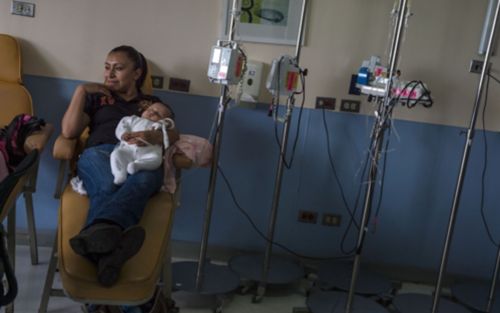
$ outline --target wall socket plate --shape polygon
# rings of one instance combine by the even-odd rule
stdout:
[[[322,218],[322,225],[329,226],[339,227],[341,223],[341,215],[337,214],[325,213],[323,213]]]
[[[151,75],[152,85],[152,87],[158,89],[162,89],[163,87],[164,82],[164,78],[163,76],[159,76]]]
[[[331,97],[317,97],[316,100],[315,108],[320,109],[335,110],[336,99]]]
[[[300,211],[299,209],[297,221],[304,223],[316,224],[317,222],[318,213],[313,211],[301,210]]]
[[[355,100],[343,99],[341,100],[340,111],[358,113],[360,110],[360,106],[361,102],[359,100]]]
[[[484,63],[482,60],[478,60],[472,59],[470,65],[469,72],[474,73],[481,73]]]
[[[469,72],[472,73],[476,73],[480,74],[482,71],[484,65],[484,61],[482,60],[480,60],[472,59],[470,65]],[[492,63],[491,62],[487,65],[489,65],[487,69],[488,71],[491,67]]]
[[[171,77],[169,81],[169,87],[167,87],[171,90],[186,92],[189,92],[190,82],[190,80],[189,80],[178,78]]]
[[[34,17],[35,13],[35,4],[33,3],[24,2],[20,1],[13,0],[11,4],[11,14],[16,15],[31,17]]]

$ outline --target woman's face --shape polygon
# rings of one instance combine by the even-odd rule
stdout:
[[[136,80],[141,76],[141,70],[138,68],[136,69],[133,61],[129,59],[126,53],[122,52],[111,52],[107,57],[105,62],[104,83],[110,90],[119,93],[126,93],[136,89]]]

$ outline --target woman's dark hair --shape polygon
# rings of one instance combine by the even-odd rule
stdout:
[[[140,94],[141,92],[141,88],[147,76],[148,72],[147,62],[144,56],[134,48],[126,45],[122,45],[115,48],[110,51],[110,53],[122,52],[126,54],[128,58],[132,61],[134,65],[134,69],[141,69],[142,75],[136,80],[136,87]]]
[[[168,117],[170,118],[174,120],[175,120],[175,114],[170,105],[163,101],[158,97],[151,95],[142,95],[141,98],[141,100],[149,102],[150,104],[155,103],[160,103],[166,107],[170,112],[172,114]]]

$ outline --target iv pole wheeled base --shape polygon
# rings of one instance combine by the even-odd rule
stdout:
[[[313,290],[307,299],[306,304],[311,313],[344,313],[347,300],[348,294],[344,292],[334,291],[329,291]],[[353,313],[389,313],[389,311],[372,299],[356,295],[353,297],[352,310]]]
[[[488,312],[487,309],[489,288],[487,284],[475,283],[462,283],[451,286],[452,295],[461,303],[471,308],[480,312]],[[496,302],[493,306],[490,312],[495,313],[500,312],[500,304]],[[498,299],[499,294],[498,291],[495,295],[495,298]]]
[[[273,285],[287,285],[296,282],[305,276],[305,272],[303,266],[298,262],[290,258],[272,255],[270,260],[267,283]],[[230,268],[239,274],[242,280],[248,280],[258,282],[261,280],[263,273],[262,265],[264,261],[264,255],[239,255],[231,258],[228,263]],[[259,289],[253,300],[255,302],[261,302],[263,295],[259,295]]]
[[[205,295],[212,295],[225,294],[238,288],[240,282],[239,277],[225,266],[214,264],[208,261],[205,262],[203,277],[203,282],[200,288],[197,288],[196,279],[196,275],[198,267],[198,262],[184,261],[186,262],[176,262],[172,264],[173,288],[192,293],[197,293]]]
[[[496,261],[489,288],[486,284],[476,283],[466,283],[456,284],[451,287],[452,294],[460,302],[467,306],[479,311],[489,313],[496,313],[500,312],[500,304],[494,300],[498,298],[500,291],[497,292],[496,286],[498,281],[498,276],[500,269],[500,247],[498,247]]]
[[[307,305],[311,313],[344,313],[351,281],[352,263],[347,261],[338,261],[325,263],[320,265],[318,271],[318,278],[316,285],[322,290],[313,289],[310,294],[307,300]],[[356,295],[353,296],[351,307],[351,312],[356,313],[362,313],[366,312],[375,313],[389,313],[386,309],[375,301],[374,299],[361,296],[382,296],[391,292],[392,286],[389,280],[381,275],[361,269],[355,289]],[[345,291],[322,291],[325,289],[331,289],[336,288]]]
[[[410,293],[406,294],[401,294],[397,296],[393,299],[393,305],[397,310],[397,312],[404,313],[427,313],[431,312],[433,303],[433,297],[429,295]],[[441,313],[472,313],[467,309],[461,305],[445,298],[440,296],[440,302],[438,312]]]
[[[214,313],[221,313],[224,302],[227,294],[238,288],[240,281],[239,277],[233,272],[226,267],[221,265],[216,265],[206,260],[203,270],[203,281],[201,286],[197,288],[197,282],[196,278],[198,267],[198,262],[177,262],[172,264],[172,281],[175,301],[182,307],[204,308],[208,307],[212,309]]]
[[[349,291],[352,269],[352,263],[347,261],[338,261],[334,262],[324,262],[318,266],[317,283],[323,290],[329,290],[335,288],[344,291]],[[372,296],[390,294],[393,286],[389,279],[378,273],[361,268],[357,284],[356,283],[355,293],[359,295]]]

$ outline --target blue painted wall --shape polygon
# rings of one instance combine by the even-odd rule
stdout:
[[[395,121],[388,150],[384,189],[376,231],[372,224],[362,257],[367,261],[437,270],[439,263],[465,139],[462,128],[403,121]],[[349,204],[353,206],[360,183],[359,179],[372,125],[372,118],[360,115],[305,109],[302,118],[296,152],[292,168],[284,173],[275,240],[302,254],[318,257],[341,256],[339,246],[349,219],[328,159],[327,145],[330,144],[333,161]],[[233,108],[227,111],[224,129],[220,165],[230,182],[239,202],[263,232],[267,229],[279,149],[274,134],[274,122],[267,115],[267,108],[253,109]],[[480,213],[481,182],[484,154],[483,132],[478,132],[475,138],[467,172],[449,260],[448,272],[489,279],[497,249],[488,240]],[[252,250],[262,250],[265,244],[234,204],[227,187],[219,174],[209,244]],[[194,169],[184,172],[181,206],[176,213],[173,236],[177,240],[198,242],[200,238],[208,185],[209,169]],[[213,123],[218,98],[163,92],[156,92],[159,96],[171,103],[177,115],[177,124],[181,132],[208,137]],[[58,133],[60,120],[78,82],[37,76],[25,76],[25,84],[32,94],[37,114],[56,126]],[[52,198],[58,165],[52,158],[50,149],[44,153],[35,199],[36,221],[39,229],[55,229],[58,203]],[[489,165],[486,174],[485,201],[486,215],[496,239],[500,241],[500,232],[496,222],[500,217],[499,197],[497,179],[500,168],[496,161],[500,155],[500,137],[498,133],[487,132]],[[342,224],[339,228],[296,222],[299,209],[342,214]],[[295,109],[289,148],[295,137],[299,110]],[[349,248],[355,241],[358,231],[351,229],[346,242]],[[323,119],[327,125],[331,142],[327,143]],[[25,228],[25,217],[21,215],[18,220],[20,228]],[[25,207],[20,199],[19,207]]]

